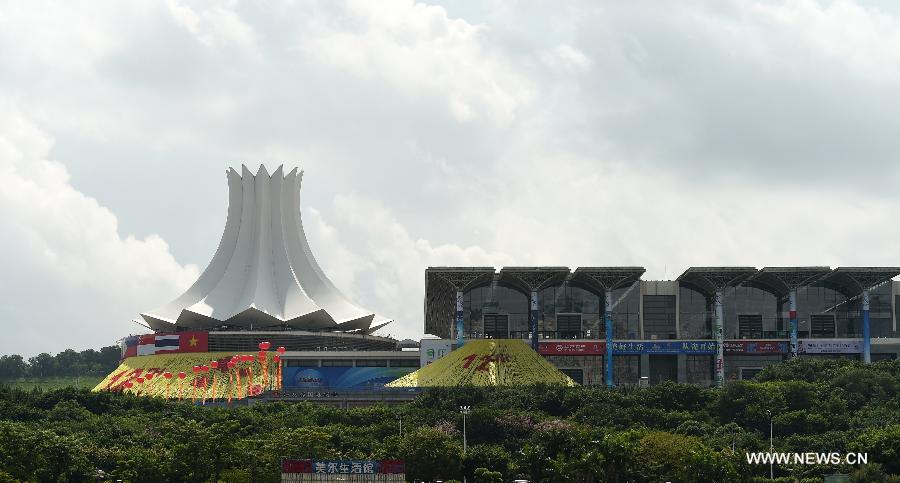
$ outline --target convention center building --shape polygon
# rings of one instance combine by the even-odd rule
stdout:
[[[587,385],[638,385],[672,381],[710,385],[752,378],[765,366],[796,357],[848,358],[867,362],[897,358],[900,351],[896,311],[900,292],[900,282],[892,281],[900,272],[899,267],[763,267],[690,267],[675,280],[642,280],[643,267],[505,267],[498,271],[491,267],[430,267],[425,272],[426,293],[424,331],[436,337],[420,343],[424,359],[472,339],[523,339],[576,382]]]

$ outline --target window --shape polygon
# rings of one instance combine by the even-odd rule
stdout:
[[[582,313],[576,313],[574,314],[557,314],[557,337],[563,339],[577,339],[582,337]]]
[[[356,363],[356,367],[387,367],[387,360],[381,359],[360,359],[355,361]]]
[[[645,336],[651,339],[676,339],[676,297],[673,295],[645,295],[643,298],[643,312]]]
[[[508,324],[509,326],[509,316],[505,314],[484,314],[483,317],[485,338],[504,339],[509,338]]]
[[[318,367],[318,360],[304,360],[290,359],[286,359],[284,364],[288,367]]]
[[[338,359],[336,360],[322,360],[322,367],[353,367],[353,360],[345,359]]]
[[[389,363],[391,367],[419,367],[420,363],[419,359],[392,359]]]
[[[738,314],[739,338],[745,339],[750,338],[763,338],[763,328],[762,315],[758,314]]]
[[[835,337],[835,316],[832,314],[815,314],[810,316],[810,321],[812,337],[827,338]]]

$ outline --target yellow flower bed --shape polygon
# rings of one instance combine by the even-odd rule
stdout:
[[[484,386],[515,386],[541,384],[552,384],[574,386],[575,382],[534,351],[523,340],[482,339],[468,342],[460,348],[416,371],[387,384],[386,387]]]
[[[92,391],[121,391],[139,395],[180,399],[239,399],[267,390],[280,388],[280,375],[279,364],[273,361],[274,352],[268,352],[265,362],[261,362],[254,353],[252,362],[239,362],[229,370],[227,364],[236,353],[230,352],[208,352],[206,353],[189,353],[167,354],[131,357],[122,361],[118,368],[111,373],[95,387]],[[192,370],[194,366],[208,366],[209,371],[196,373]],[[218,370],[210,367],[212,361],[216,361],[219,366]],[[179,372],[184,372],[186,377],[181,380],[178,376]],[[170,379],[163,377],[167,372],[173,375]]]

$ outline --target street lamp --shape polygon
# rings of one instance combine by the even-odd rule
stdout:
[[[399,427],[399,434],[401,438],[402,436],[402,413],[400,413],[399,415],[398,413]]]
[[[770,463],[770,480],[774,479],[773,474],[773,459],[772,454],[774,450],[773,441],[773,413],[771,409],[766,411],[770,421]]]
[[[732,456],[735,452],[735,433],[734,426],[732,426],[731,429],[732,443],[731,448],[732,452]]]
[[[470,413],[471,409],[470,406],[460,406],[460,411],[463,416],[463,451],[465,455],[467,449],[466,426],[466,416]]]

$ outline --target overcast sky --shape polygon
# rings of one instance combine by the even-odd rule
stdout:
[[[172,2],[0,2],[0,331],[0,354],[98,348],[141,329],[129,320],[172,299],[193,282],[212,257],[224,226],[227,202],[226,167],[239,165],[300,166],[305,172],[301,204],[312,249],[334,283],[359,304],[397,321],[379,333],[418,338],[423,328],[424,268],[430,265],[643,265],[648,279],[674,278],[690,265],[900,265],[900,13],[893,2],[805,1],[550,2],[274,1]]]

